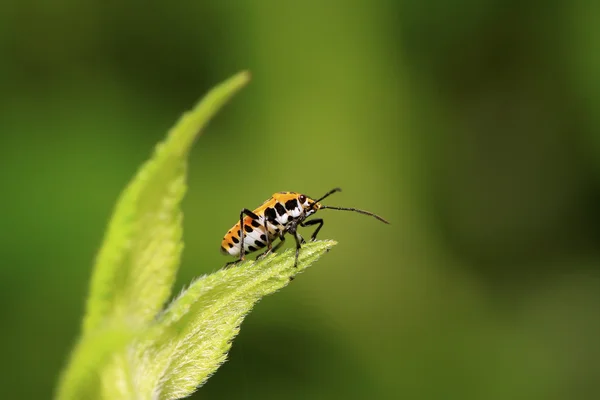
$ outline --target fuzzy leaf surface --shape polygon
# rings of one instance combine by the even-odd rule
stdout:
[[[293,277],[302,272],[335,245],[336,241],[326,240],[306,244],[301,248],[298,266],[294,267],[295,250],[291,249],[280,254],[272,254],[255,262],[246,261],[238,265],[197,279],[178,297],[174,300],[157,322],[153,344],[147,347],[140,347],[138,366],[142,366],[145,375],[151,368],[153,379],[148,381],[153,391],[150,397],[162,399],[176,399],[188,396],[206,381],[226,359],[227,354],[244,318],[260,299],[279,290],[288,285]]]
[[[248,81],[249,75],[244,72],[229,79],[209,92],[192,111],[185,114],[169,132],[165,141],[157,145],[152,158],[143,165],[118,200],[94,268],[83,331],[87,333],[102,326],[117,323],[142,324],[154,318],[169,297],[182,252],[182,216],[180,204],[186,189],[187,156],[194,141],[213,115],[225,104],[228,99]]]
[[[94,266],[81,336],[60,379],[56,398],[61,399],[130,398],[121,394],[137,392],[137,384],[132,379],[131,353],[134,344],[149,331],[171,293],[182,250],[182,215],[180,204],[186,189],[187,158],[192,145],[210,119],[249,79],[248,72],[241,72],[212,89],[190,112],[185,114],[169,132],[165,140],[157,146],[150,160],[143,164],[118,200]]]

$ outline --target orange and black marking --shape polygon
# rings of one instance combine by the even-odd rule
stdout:
[[[390,223],[382,218],[368,211],[352,208],[325,206],[319,202],[334,193],[342,190],[336,187],[317,200],[312,199],[306,195],[294,192],[279,192],[274,194],[260,206],[252,211],[245,208],[240,211],[240,219],[225,235],[221,244],[221,253],[238,257],[238,260],[227,264],[228,265],[244,260],[245,254],[252,253],[267,246],[266,254],[276,250],[285,242],[285,234],[289,233],[293,235],[296,242],[296,250],[295,267],[297,264],[299,252],[304,240],[297,231],[298,226],[304,227],[318,224],[310,239],[314,241],[323,224],[323,219],[305,220],[320,209],[328,209],[352,211],[372,216],[385,223]],[[279,238],[279,242],[274,248],[271,244]]]

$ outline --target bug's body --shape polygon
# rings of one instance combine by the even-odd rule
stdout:
[[[284,242],[286,233],[293,233],[296,243],[296,265],[300,247],[304,241],[297,231],[297,226],[319,225],[310,238],[314,241],[323,224],[323,219],[315,219],[304,222],[307,218],[321,209],[327,208],[341,210],[353,211],[373,216],[383,222],[388,223],[386,220],[372,213],[358,209],[324,206],[318,202],[331,194],[342,190],[338,188],[332,190],[318,200],[314,200],[302,194],[294,192],[279,192],[274,194],[259,207],[252,211],[244,208],[240,214],[240,221],[229,230],[224,237],[221,244],[221,250],[223,254],[239,257],[239,261],[244,260],[244,255],[266,247],[268,252],[278,248]],[[272,244],[278,237],[280,241],[273,249]]]
[[[304,202],[301,205],[299,201],[300,194],[293,192],[280,192],[275,194],[252,212],[258,217],[257,219],[247,215],[243,218],[244,230],[244,253],[248,254],[263,248],[268,245],[268,242],[272,243],[281,235],[285,234],[286,228],[290,222],[298,219],[303,220],[309,215],[315,212],[321,207],[318,203],[308,212],[305,211],[314,201],[303,195]],[[229,230],[223,239],[221,246],[221,253],[235,256],[239,256],[241,247],[240,220],[236,225]],[[265,217],[267,229],[265,231]]]

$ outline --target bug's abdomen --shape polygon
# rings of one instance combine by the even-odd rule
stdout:
[[[271,243],[277,238],[280,227],[276,225],[268,222],[268,232],[266,232],[263,223],[263,218],[255,220],[248,217],[244,219],[244,251],[246,254],[254,252],[267,246],[267,238]],[[234,256],[238,256],[240,253],[241,238],[240,233],[240,223],[238,222],[233,228],[228,231],[222,241],[221,248],[222,253]]]

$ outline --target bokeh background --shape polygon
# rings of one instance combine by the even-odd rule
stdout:
[[[8,0],[2,3],[0,14],[0,306],[1,398],[50,399],[58,374],[77,336],[93,260],[118,194],[175,120],[212,86],[243,68],[252,71],[254,81],[215,118],[193,150],[188,194],[184,202],[186,247],[176,289],[229,261],[218,252],[220,241],[242,207],[255,208],[274,191],[291,190],[317,196],[338,185],[344,189],[327,203],[369,209],[393,221],[390,227],[362,215],[329,211],[320,237],[339,240],[336,248],[283,291],[262,301],[248,317],[225,365],[193,397],[207,399],[596,399],[600,397],[600,170],[600,2],[582,1],[327,1],[115,2],[56,0],[52,2]]]

